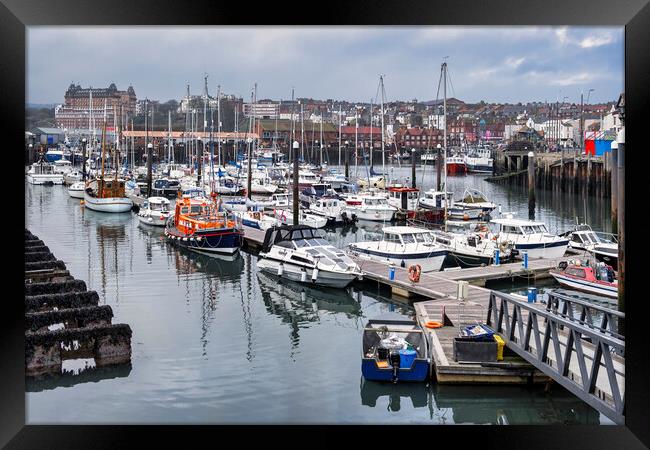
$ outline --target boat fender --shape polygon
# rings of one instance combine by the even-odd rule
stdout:
[[[414,265],[412,265],[408,267],[409,279],[410,281],[415,283],[419,282],[421,273],[421,266],[418,264]]]
[[[405,266],[405,261],[403,260],[401,260],[400,267],[404,268]]]
[[[307,274],[305,269],[303,267],[301,270],[301,282],[305,282],[307,277]]]
[[[319,272],[319,269],[315,267],[312,272],[311,280],[314,282],[317,280]]]
[[[282,277],[284,271],[284,267],[282,263],[281,263],[278,268],[277,275],[280,277]]]
[[[203,239],[201,238],[203,237],[199,236],[195,238],[197,241],[201,241]]]

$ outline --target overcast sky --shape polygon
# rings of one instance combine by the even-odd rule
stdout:
[[[579,103],[581,93],[593,89],[589,103],[616,100],[624,88],[624,29],[620,27],[416,27],[412,26],[392,27],[34,27],[27,29],[27,102],[32,103],[62,103],[65,91],[71,82],[87,87],[106,87],[113,81],[120,90],[133,85],[138,99],[148,98],[163,101],[184,97],[187,82],[193,95],[202,93],[203,77],[207,72],[210,94],[215,96],[218,83],[224,93],[242,96],[248,101],[254,82],[258,83],[258,98],[290,99],[293,86],[297,97],[328,98],[367,102],[376,97],[379,74],[383,74],[387,100],[436,99],[441,64],[446,56],[452,86],[447,94],[468,102],[514,102],[566,100]]]

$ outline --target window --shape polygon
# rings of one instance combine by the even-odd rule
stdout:
[[[399,236],[394,234],[388,233],[386,233],[384,239],[385,241],[393,243],[400,243]]]
[[[415,243],[415,237],[412,235],[414,234],[403,234],[402,236],[402,240],[404,244],[410,244]]]

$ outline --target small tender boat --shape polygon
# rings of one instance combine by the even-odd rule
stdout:
[[[383,235],[382,239],[378,241],[357,242],[349,244],[349,252],[357,257],[387,264],[392,264],[402,267],[408,267],[412,265],[420,265],[422,272],[440,271],[448,253],[447,249],[435,242],[430,230],[411,226],[392,226],[382,228]]]
[[[362,362],[361,369],[363,377],[367,380],[376,381],[391,381],[395,383],[402,381],[424,381],[430,374],[430,360],[428,344],[424,331],[416,321],[394,313],[387,313],[374,319],[370,319],[364,328],[362,342]]]
[[[267,230],[262,248],[259,255],[258,267],[262,270],[293,281],[331,287],[344,288],[356,279],[362,279],[362,273],[358,266],[341,250],[334,247],[324,238],[321,232],[311,227],[302,225],[294,226],[281,225]]]
[[[514,243],[515,247],[519,252],[520,257],[523,252],[527,252],[529,258],[560,258],[565,254],[569,241],[563,237],[550,234],[544,223],[535,221],[516,219],[513,218],[512,214],[505,214],[506,218],[492,219],[489,224],[494,224],[498,229],[498,236],[494,236],[500,241],[510,241]]]
[[[139,221],[144,224],[156,226],[164,226],[171,215],[170,202],[167,198],[161,197],[149,197],[140,208],[137,215]]]
[[[387,199],[380,195],[353,195],[346,197],[346,210],[355,215],[359,220],[382,221],[388,221],[392,220],[397,208],[389,205]]]
[[[81,181],[71,184],[68,188],[68,192],[71,198],[84,199],[84,194],[86,186],[86,182]]]
[[[560,262],[557,269],[553,269],[548,272],[563,286],[588,293],[606,296],[612,298],[618,298],[618,282],[615,276],[614,268],[600,261],[596,266],[584,264],[580,261],[569,260]]]
[[[241,229],[241,223],[235,216],[221,211],[214,193],[211,200],[198,197],[192,198],[185,195],[176,202],[175,213],[166,223],[165,234],[170,241],[178,245],[200,253],[232,255],[238,252],[243,242],[243,233]]]

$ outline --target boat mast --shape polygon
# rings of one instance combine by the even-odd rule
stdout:
[[[106,124],[106,99],[104,105],[104,118],[102,134],[102,142],[101,146],[102,150],[101,167],[101,177],[102,185],[97,187],[100,195],[103,190],[103,185],[105,166],[105,146]]]
[[[218,85],[217,100],[217,119],[218,125],[217,129],[218,129],[217,135],[218,155],[218,167],[221,167],[222,163],[221,158],[221,136],[220,138],[221,131],[221,127],[220,104],[220,85]]]
[[[185,159],[185,163],[187,163],[189,156],[189,148],[187,136],[189,125],[189,114],[190,108],[189,110],[190,102],[190,87],[189,82],[186,86],[187,90],[186,100],[185,123],[184,141]]]
[[[300,144],[301,150],[301,158],[304,164],[305,160],[304,153],[304,106],[301,100],[300,104],[301,108],[300,110],[301,118],[301,146]]]
[[[381,130],[382,164],[382,176],[386,177],[385,176],[385,144],[384,137],[385,139],[384,132],[385,134],[384,127],[384,92],[383,79],[383,75],[380,75],[380,81],[381,95],[380,99],[381,103],[380,110],[381,108]]]
[[[369,116],[370,126],[370,148],[369,152],[370,166],[371,172],[373,168],[373,100],[371,97],[370,104],[370,112]]]
[[[444,177],[443,194],[445,201],[444,205],[445,205],[444,215],[445,225],[445,231],[447,231],[447,204],[448,200],[447,193],[447,160],[446,162],[447,154],[447,108],[446,103],[447,97],[446,90],[447,68],[447,64],[445,61],[442,65],[443,77],[443,110],[444,120],[443,139],[443,143],[444,171]]]
[[[358,112],[356,104],[355,106],[355,177],[358,176],[358,130],[359,126],[358,121]]]
[[[323,149],[324,145],[323,140],[323,114],[321,110],[320,119],[320,165],[322,169],[323,163]]]
[[[291,144],[295,141],[294,112],[295,107],[294,98],[294,89],[292,86],[292,98],[291,119],[291,138],[289,144],[289,160],[292,161],[292,154],[293,148],[292,150],[293,145]]]
[[[167,160],[173,164],[174,160],[174,156],[172,140],[172,135],[171,114],[171,108],[168,112],[168,156]]]
[[[340,167],[341,163],[341,105],[339,102],[339,112],[338,116],[339,122],[339,140],[338,145],[339,149],[338,156],[338,164]]]

